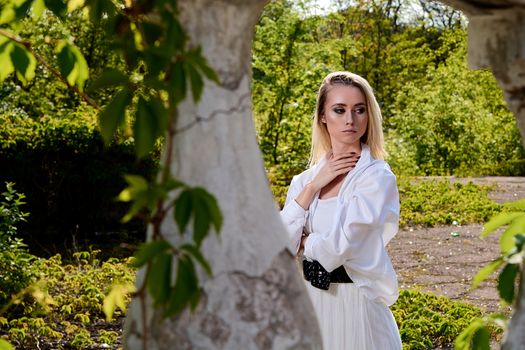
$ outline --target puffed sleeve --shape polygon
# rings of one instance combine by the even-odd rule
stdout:
[[[397,298],[397,278],[385,248],[386,243],[394,236],[398,229],[399,211],[399,197],[395,177],[386,165],[382,167],[374,167],[362,174],[350,193],[346,194],[347,198],[339,208],[340,212],[338,218],[327,235],[312,232],[306,241],[304,254],[307,258],[319,261],[324,268],[331,271],[343,264],[352,280],[362,287],[369,287],[371,299],[381,298],[388,306]]]
[[[283,222],[289,235],[289,249],[294,255],[297,254],[299,247],[304,226],[308,215],[308,211],[301,207],[294,199],[298,196],[302,189],[296,176],[292,179],[284,206],[280,213]]]

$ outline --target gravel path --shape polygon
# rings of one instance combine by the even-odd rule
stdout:
[[[495,282],[496,274],[473,290],[470,288],[472,279],[481,267],[499,256],[499,236],[497,232],[482,240],[479,236],[482,230],[482,225],[467,225],[463,226],[450,226],[431,228],[412,228],[400,231],[387,247],[398,275],[400,289],[416,288],[436,294],[446,296],[454,300],[466,301],[481,307],[488,312],[501,310]],[[467,179],[450,177],[451,181],[471,181],[481,184],[497,184],[497,188],[490,193],[491,198],[501,203],[525,198],[525,177],[491,177]]]

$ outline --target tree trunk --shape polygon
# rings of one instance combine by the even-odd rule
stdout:
[[[481,68],[491,68],[499,84],[503,90],[505,99],[510,110],[515,114],[522,138],[522,142],[525,148],[525,3],[520,0],[505,0],[497,1],[485,0],[481,1],[457,0],[443,0],[443,2],[463,10],[469,16],[468,47],[469,63],[474,69]],[[525,349],[525,287],[525,270],[521,269],[520,286],[514,312],[508,329],[503,341],[502,349],[507,350]]]
[[[202,297],[195,313],[184,312],[181,316],[160,321],[160,310],[154,310],[148,304],[144,319],[139,300],[133,300],[127,313],[124,335],[124,348],[129,349],[143,349],[143,336],[147,335],[147,349],[309,349],[320,348],[321,339],[314,313],[293,257],[286,249],[288,242],[287,235],[270,192],[256,138],[252,113],[250,85],[251,75],[251,43],[255,26],[266,0],[180,0],[179,5],[181,11],[180,18],[193,44],[201,45],[205,56],[220,76],[220,86],[207,81],[201,101],[195,105],[188,99],[180,106],[173,152],[172,174],[190,185],[202,186],[217,197],[225,222],[219,239],[212,235],[203,243],[203,254],[210,261],[214,275],[210,279],[201,273]],[[163,234],[175,242],[181,238],[175,235],[175,224],[170,217],[162,226]],[[147,320],[145,335],[143,319]]]

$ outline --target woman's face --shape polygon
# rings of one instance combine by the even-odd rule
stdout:
[[[368,111],[365,96],[359,88],[352,86],[336,85],[329,90],[324,109],[324,113],[321,117],[321,122],[326,124],[331,141],[332,147],[351,145],[359,144],[361,138],[365,133],[367,129],[368,117]]]

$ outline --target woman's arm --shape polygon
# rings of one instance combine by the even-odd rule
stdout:
[[[304,255],[308,258],[319,261],[324,268],[331,271],[343,264],[347,264],[356,270],[371,274],[381,274],[386,254],[384,247],[386,243],[397,231],[399,216],[399,197],[395,177],[386,166],[363,173],[349,199],[345,203],[339,218],[338,224],[333,226],[331,232],[327,235],[312,233],[305,242]]]
[[[290,250],[296,255],[302,248],[306,237],[302,236],[308,213],[308,208],[318,192],[336,177],[342,174],[348,173],[357,164],[359,157],[353,152],[330,157],[316,175],[313,180],[303,185],[299,184],[298,177],[294,177],[290,186],[285,204],[281,212],[281,217],[288,231],[290,237],[291,245]]]

